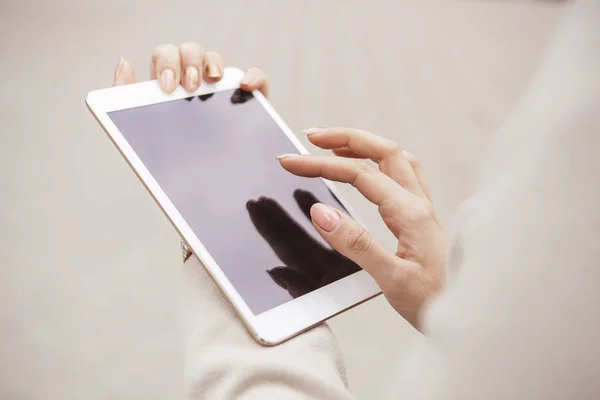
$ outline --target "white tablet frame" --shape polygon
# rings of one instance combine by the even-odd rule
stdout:
[[[362,270],[298,298],[256,315],[250,309],[201,242],[123,136],[107,114],[113,111],[121,110],[238,88],[244,72],[236,68],[225,68],[222,81],[210,84],[205,82],[193,93],[188,92],[180,86],[171,94],[164,93],[159,87],[156,81],[151,81],[93,91],[88,94],[86,100],[87,106],[185,242],[191,249],[227,298],[231,302],[253,337],[262,345],[276,345],[344,311],[380,294],[380,289],[366,272]],[[302,155],[308,152],[291,130],[259,91],[252,93]],[[355,214],[331,182],[323,180],[351,215]]]

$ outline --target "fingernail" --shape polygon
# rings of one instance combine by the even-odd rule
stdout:
[[[191,65],[187,67],[185,72],[186,88],[189,90],[195,90],[198,86],[199,78],[199,74],[198,70],[195,66]]]
[[[283,154],[276,157],[279,160],[293,157],[297,156],[297,154]]]
[[[176,87],[175,82],[175,75],[174,71],[170,68],[167,68],[162,71],[160,78],[160,85],[163,89],[164,90],[168,92],[172,92],[175,88]]]
[[[121,57],[117,66],[114,73],[114,81],[115,83],[118,79],[120,74],[121,68],[124,62],[124,57]]]
[[[220,66],[217,64],[208,64],[207,69],[207,73],[208,77],[212,79],[216,79],[220,78],[222,73],[221,70]]]
[[[322,229],[328,232],[333,231],[339,224],[341,217],[339,213],[333,209],[327,206],[320,203],[317,203],[312,206],[310,210],[310,214],[314,222]]]
[[[303,131],[307,136],[323,132],[323,129],[321,128],[310,128]]]

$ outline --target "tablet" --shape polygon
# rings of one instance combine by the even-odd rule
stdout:
[[[308,153],[297,138],[260,92],[245,92],[238,88],[244,72],[234,68],[227,68],[221,81],[211,84],[204,82],[196,92],[190,93],[179,87],[171,94],[164,94],[155,80],[89,92],[85,103],[182,238],[233,306],[253,337],[263,345],[280,343],[323,321],[379,294],[380,290],[371,278],[355,264],[332,249],[320,236],[312,225],[308,212],[313,203],[320,202],[354,214],[332,183],[319,178],[304,178],[290,174],[281,167],[276,157],[283,153]]]

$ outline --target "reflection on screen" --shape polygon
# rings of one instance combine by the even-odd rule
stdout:
[[[321,180],[297,177],[283,170],[276,159],[278,154],[297,153],[296,149],[252,94],[238,89],[113,112],[109,116],[253,312],[258,314],[298,297],[359,270],[358,266],[329,247],[312,226],[308,213],[311,206],[317,201],[340,208],[337,199]]]

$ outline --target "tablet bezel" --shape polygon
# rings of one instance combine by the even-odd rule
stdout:
[[[87,94],[86,102],[89,109],[177,231],[233,306],[254,338],[263,345],[272,345],[280,343],[346,310],[380,294],[380,289],[366,272],[362,270],[300,297],[258,314],[253,313],[196,235],[159,185],[108,115],[110,112],[148,105],[239,88],[240,82],[244,74],[239,68],[225,68],[222,81],[214,83],[204,83],[193,93],[188,92],[180,86],[171,94],[163,93],[155,80],[93,91]],[[255,97],[301,154],[308,154],[307,150],[260,92],[254,91]],[[323,180],[351,215],[356,216],[333,183]]]

